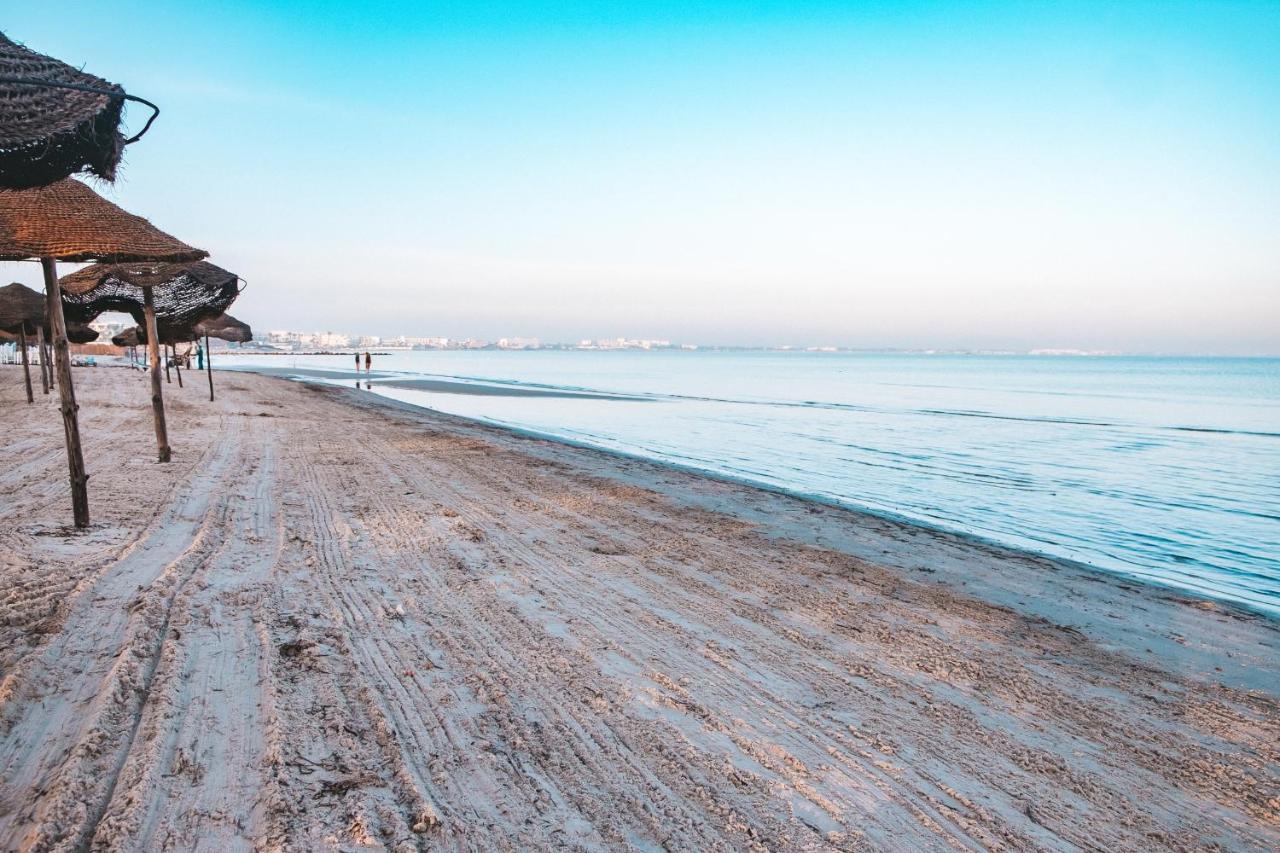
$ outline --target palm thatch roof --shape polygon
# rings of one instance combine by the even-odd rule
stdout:
[[[169,263],[163,262],[97,263],[60,277],[60,285],[65,295],[88,296],[104,292],[104,286],[123,285],[133,288],[151,287],[158,290],[192,286],[219,288],[228,285],[237,286],[238,276],[207,261]]]
[[[185,328],[171,326],[159,329],[159,343],[166,345],[197,341],[206,335],[229,342],[242,343],[252,341],[252,331],[249,325],[227,314],[222,314],[216,317]],[[148,339],[145,326],[140,324],[125,330],[112,338],[112,343],[122,347],[147,345]]]
[[[46,317],[46,304],[44,295],[19,283],[13,283],[0,288],[0,330],[16,335],[20,329],[33,336],[38,328],[42,329],[47,339],[52,339],[51,327]],[[98,339],[100,333],[89,327],[87,322],[68,318],[66,322],[67,338],[70,343],[89,343]]]
[[[120,347],[134,347],[143,345],[145,342],[145,337],[140,326],[133,326],[112,337],[111,342],[114,345]]]
[[[206,335],[226,341],[237,343],[244,343],[253,340],[251,326],[225,313],[214,318],[200,322],[193,329],[193,335],[197,338]]]
[[[29,334],[35,334],[37,327],[47,327],[45,320],[46,304],[44,295],[19,283],[12,283],[0,288],[0,330],[16,333],[21,327]]]
[[[126,212],[78,180],[67,178],[45,187],[22,190],[0,190],[0,260],[23,260],[35,258],[51,258],[61,261],[99,261],[116,262],[161,261],[171,262],[200,260],[209,254],[203,250],[194,248],[159,230],[145,219]]]
[[[108,181],[114,180],[124,147],[145,133],[155,113],[135,138],[126,140],[120,131],[125,100],[139,101],[158,111],[152,104],[125,93],[121,87],[21,45],[0,33],[0,187],[22,189],[45,185],[84,170]]]
[[[84,344],[93,342],[98,340],[99,336],[99,332],[91,327],[86,323],[74,321],[66,321],[67,338],[69,343],[76,344]],[[51,337],[50,332],[46,326],[46,336]]]
[[[206,261],[192,263],[94,264],[61,278],[64,312],[71,319],[87,322],[108,311],[128,312],[139,325],[145,323],[143,287],[152,287],[158,333],[161,341],[190,340],[190,331],[197,322],[219,316],[241,292],[237,275]]]

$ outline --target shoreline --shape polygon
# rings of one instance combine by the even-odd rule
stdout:
[[[1218,596],[1209,591],[1191,590],[1155,576],[1127,572],[1036,549],[1032,546],[1005,542],[991,536],[852,502],[674,461],[594,444],[525,427],[445,412],[423,405],[379,394],[377,398],[391,408],[405,407],[445,419],[456,419],[457,423],[492,428],[518,436],[560,444],[582,450],[655,465],[726,483],[763,491],[877,520],[944,536],[954,537],[963,542],[1018,557],[1039,559],[1093,576],[1100,576],[1122,586],[1136,584],[1150,590],[1152,594],[1192,607],[1207,604],[1239,612],[1242,616],[1266,620],[1280,628],[1280,611],[1250,602]],[[337,380],[358,379],[359,375],[333,370],[270,368],[238,366],[231,370],[353,392],[344,384],[337,384]],[[375,386],[408,387],[386,379],[396,374],[374,372]],[[591,394],[602,399],[633,399],[628,397]]]
[[[835,524],[888,526],[887,539],[893,539],[896,531],[936,545],[940,549],[970,549],[1026,571],[1016,589],[1000,589],[992,582],[1009,578],[947,577],[953,588],[981,596],[991,604],[1015,608],[1035,617],[1062,624],[1109,641],[1116,649],[1125,648],[1140,660],[1178,660],[1188,647],[1174,640],[1172,646],[1152,635],[1142,637],[1147,644],[1141,652],[1130,641],[1134,626],[1127,625],[1115,633],[1113,616],[1095,613],[1091,597],[1088,610],[1077,609],[1069,602],[1039,600],[1022,590],[1044,584],[1079,589],[1081,585],[1109,588],[1118,600],[1133,596],[1140,605],[1146,597],[1177,612],[1214,612],[1234,621],[1255,622],[1272,633],[1277,657],[1274,673],[1257,682],[1247,679],[1237,686],[1262,687],[1280,685],[1280,618],[1244,603],[1199,596],[1140,577],[1127,577],[1077,561],[1007,545],[977,535],[807,495],[732,476],[510,426],[443,412],[381,395],[370,397],[346,386],[260,374],[270,378],[334,390],[346,405],[420,414],[458,428],[497,433],[544,446],[563,447],[634,466],[652,466],[651,477],[634,478],[634,468],[619,479],[630,484],[637,480],[645,485],[661,482],[666,471],[761,493],[799,504],[799,511],[808,514],[812,505],[836,515]],[[804,543],[827,547],[835,544],[840,549],[908,572],[915,568],[886,559],[885,551],[847,540],[831,543],[829,533],[807,534],[802,528],[790,527],[786,530]],[[690,504],[702,509],[715,509],[715,503]],[[1216,675],[1229,678],[1226,666]],[[833,521],[828,515],[816,526]],[[1132,602],[1119,601],[1117,606],[1126,606]]]
[[[77,371],[94,524],[85,534],[68,531],[62,435],[52,400],[20,405],[14,371],[0,367],[0,491],[16,521],[0,537],[0,847],[73,842],[136,850],[199,837],[221,848],[382,846],[409,849],[573,846],[744,849],[1097,846],[1181,850],[1209,845],[1263,849],[1280,844],[1280,628],[1264,617],[1158,594],[1092,570],[592,448],[585,449],[335,386],[220,371],[216,404],[197,383],[165,385],[175,462],[155,464],[145,376],[126,370]]]

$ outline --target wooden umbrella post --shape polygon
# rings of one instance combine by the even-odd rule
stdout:
[[[78,426],[78,406],[75,401],[68,344],[59,283],[56,271],[56,262],[51,258],[40,258],[46,287],[47,312],[51,331],[67,449],[74,521],[75,527],[84,528],[90,525],[86,475]]]
[[[144,312],[151,383],[154,424],[158,449],[158,462],[168,463],[172,455],[168,442],[160,376],[160,350],[152,286],[142,287],[144,299]]]
[[[204,336],[204,353],[209,385],[210,401],[214,402],[214,388],[212,375],[211,354],[211,350],[209,344],[209,337],[207,333]]]
[[[176,344],[172,344],[171,347],[172,359],[178,382],[180,388],[183,387],[183,382],[181,372],[181,365],[176,353]]]
[[[33,404],[34,400],[33,389],[30,372],[29,360],[24,322],[19,328],[19,336],[24,374],[26,395],[29,404]]]
[[[43,330],[43,326],[37,326],[37,344],[40,361],[40,365],[43,393],[47,395],[50,391],[50,376],[48,370],[48,361]]]

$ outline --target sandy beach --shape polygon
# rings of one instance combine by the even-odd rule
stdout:
[[[111,367],[76,370],[93,526],[73,532],[56,394],[26,405],[19,367],[0,367],[0,816],[0,849],[761,849],[1275,849],[1280,846],[1280,625],[1271,619],[1059,562],[623,457],[534,439],[341,389],[245,373],[219,373],[215,404],[199,374],[165,387],[174,462],[156,465],[145,375]]]

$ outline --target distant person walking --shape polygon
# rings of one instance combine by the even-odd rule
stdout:
[[[367,350],[364,355],[364,360],[365,370],[367,374],[371,369],[371,355]]]
[[[355,365],[357,372],[359,372],[360,366],[360,354],[357,350],[354,355],[355,355]]]
[[[197,363],[197,370],[204,370],[204,349],[198,344],[196,349]]]

